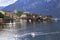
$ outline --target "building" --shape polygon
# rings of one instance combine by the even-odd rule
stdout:
[[[15,13],[8,11],[0,10],[0,12],[4,15],[14,19],[19,18]]]
[[[31,21],[29,22],[36,21],[36,19],[38,15],[36,14],[32,14],[28,12],[24,12],[20,17],[20,19],[23,19],[29,21],[27,22]]]

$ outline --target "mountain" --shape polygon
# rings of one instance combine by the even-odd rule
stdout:
[[[15,4],[17,12],[19,10],[20,10],[24,12],[27,11],[31,13],[40,14],[47,15],[45,14],[49,15],[49,14],[54,16],[55,17],[60,17],[59,15],[60,13],[59,9],[60,11],[60,5],[59,7],[60,3],[60,0],[18,0],[13,4],[12,4],[8,6],[1,10],[13,11],[12,12],[14,11],[14,4]],[[57,10],[58,10],[58,11],[57,12]]]
[[[0,7],[0,10],[4,8],[5,7]]]

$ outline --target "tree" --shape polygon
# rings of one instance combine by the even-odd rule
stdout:
[[[16,15],[19,16],[23,13],[22,11],[18,11]]]
[[[4,16],[0,11],[0,18],[4,18]]]

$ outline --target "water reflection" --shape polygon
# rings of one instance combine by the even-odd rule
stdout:
[[[2,30],[3,26],[4,25],[0,25],[0,32]]]
[[[29,22],[31,23],[27,22],[29,23],[25,22],[21,22],[23,23],[17,22],[16,22],[10,23],[12,22],[8,23],[5,23],[5,25],[2,25],[0,26],[2,30],[0,32],[1,36],[0,34],[0,40],[60,40],[60,27],[59,29],[60,25],[60,21],[58,22],[48,23],[44,23],[32,22],[33,23]]]

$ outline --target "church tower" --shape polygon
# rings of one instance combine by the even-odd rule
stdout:
[[[14,2],[14,13],[16,14],[17,13],[16,4]]]
[[[16,4],[14,2],[14,11],[13,18],[16,19],[17,19],[16,14],[17,13]]]

